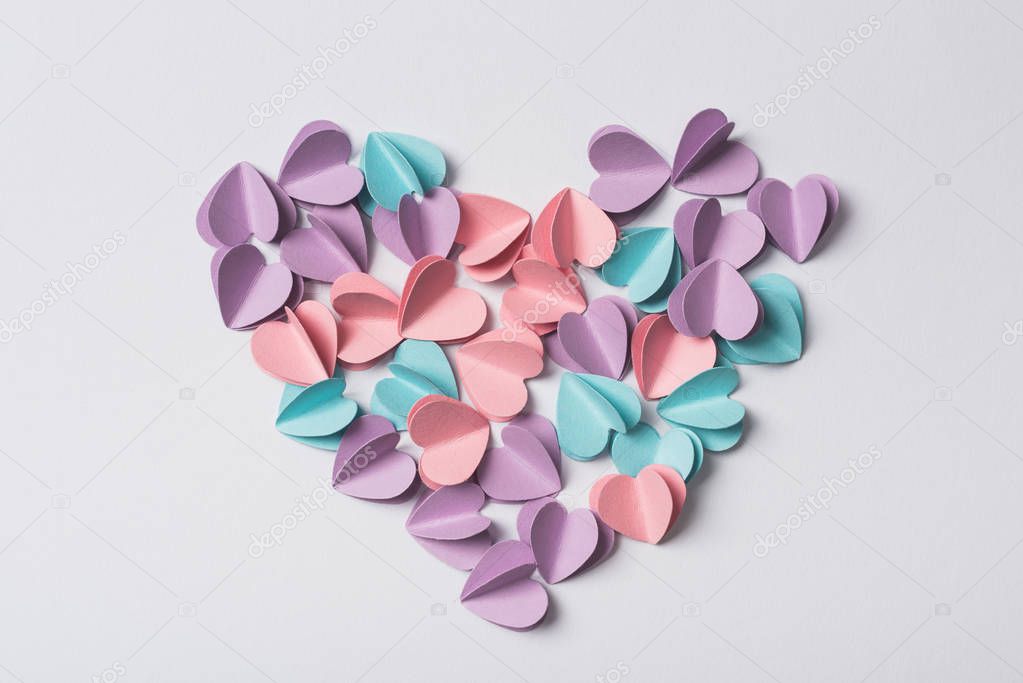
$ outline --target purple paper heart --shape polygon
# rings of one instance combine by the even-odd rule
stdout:
[[[759,300],[744,278],[729,263],[719,260],[706,262],[689,271],[669,297],[667,312],[673,325],[679,332],[692,337],[707,337],[714,331],[726,340],[735,340],[744,338],[756,330],[762,320],[763,310]]]
[[[407,491],[416,479],[417,467],[415,460],[409,455],[397,449],[399,436],[390,421],[383,417],[375,415],[365,415],[354,420],[345,430],[338,448],[334,465],[332,481],[335,489],[350,496],[373,500],[384,500],[396,498]]]
[[[213,257],[213,274],[214,289],[225,325],[232,329],[245,329],[283,314],[283,307],[288,303],[295,287],[294,277],[289,269],[283,263],[267,264],[264,256],[253,244],[244,244],[220,250]]]
[[[819,173],[803,177],[792,189],[778,179],[765,179],[754,186],[747,197],[747,208],[761,217],[773,242],[792,259],[801,263],[806,260],[821,237],[830,225],[837,210],[839,202],[838,189],[831,180]]]
[[[551,359],[569,371],[603,375],[618,380],[624,373],[628,354],[629,336],[637,321],[637,314],[633,306],[619,297],[608,296],[595,299],[583,314],[567,313],[559,321],[556,334],[548,336],[547,349]]]
[[[560,450],[550,452],[544,441],[530,430],[529,425],[517,420],[508,424],[502,431],[503,446],[489,449],[476,472],[479,484],[487,495],[497,500],[514,502],[531,500],[553,494],[561,490],[561,482],[557,464],[560,459]],[[541,417],[548,425],[549,421]]]
[[[566,579],[583,567],[596,550],[600,535],[596,518],[592,511],[587,508],[579,508],[570,512],[557,501],[552,501],[537,511],[530,529],[530,544],[540,574],[549,585]]]
[[[352,204],[329,208],[337,210],[330,215],[333,220],[329,223],[314,212],[308,215],[310,228],[291,231],[281,242],[280,259],[295,272],[311,279],[331,283],[345,273],[363,271],[364,267],[359,258],[365,251],[366,243],[364,229],[358,211]]]
[[[469,575],[459,598],[465,607],[482,618],[501,626],[516,630],[526,630],[538,624],[546,614],[550,598],[543,586],[529,578],[536,566],[530,547],[521,541],[508,540],[496,544],[489,548]]]
[[[417,537],[442,540],[464,539],[488,529],[491,523],[489,518],[479,513],[485,502],[486,497],[482,489],[474,483],[467,482],[454,486],[446,486],[426,493],[413,509],[406,522],[407,531]]]
[[[686,265],[690,269],[706,261],[718,259],[728,262],[738,270],[757,257],[764,245],[766,234],[763,222],[752,211],[740,210],[723,215],[719,199],[692,199],[679,207],[674,220],[674,233]]]
[[[455,195],[446,188],[439,186],[427,191],[421,200],[410,194],[401,197],[397,213],[380,206],[376,207],[372,219],[372,228],[376,237],[390,251],[410,265],[427,255],[438,255],[446,258],[452,249],[460,218],[460,209]]]
[[[363,185],[363,174],[359,169],[348,165],[351,149],[350,140],[340,127],[329,121],[320,120],[309,123],[300,130],[286,152],[279,173],[278,182],[288,195],[298,200],[323,205],[337,205],[349,202],[358,195]]]
[[[313,205],[310,210],[310,215],[319,219],[328,225],[339,238],[355,260],[362,272],[366,272],[368,268],[368,249],[366,233],[361,214],[355,202],[334,206]]]
[[[629,128],[619,125],[610,125],[597,130],[589,141],[588,154],[591,165],[600,176],[590,185],[589,197],[606,212],[619,213],[632,211],[654,197],[667,182],[672,171],[663,157],[648,143]]]
[[[204,199],[197,212],[196,221],[197,230],[204,241],[215,247],[240,245],[245,242],[253,235],[265,242],[273,241],[294,227],[297,213],[294,203],[280,187],[247,162],[241,162],[230,169],[216,182]]]
[[[735,125],[718,109],[707,109],[696,114],[687,124],[679,141],[672,167],[671,182],[676,189],[700,195],[728,195],[743,192],[755,182],[759,173],[759,163],[754,153],[744,144],[727,139]]]

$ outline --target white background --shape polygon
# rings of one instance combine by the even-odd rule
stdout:
[[[3,345],[4,415],[0,443],[0,681],[406,681],[410,680],[565,681],[624,680],[835,681],[1003,681],[1023,679],[1023,470],[1018,388],[1023,375],[1023,338],[1005,330],[1023,318],[1021,150],[1023,7],[1012,0],[832,2],[451,2],[330,1],[5,2],[0,10],[0,184],[5,198],[0,241],[0,320],[26,315],[48,284],[118,233],[126,242],[54,301],[37,304],[31,327]],[[586,141],[601,124],[625,122],[670,156],[687,117],[709,105],[724,109],[761,160],[764,173],[791,181],[813,171],[831,175],[842,192],[841,217],[817,254],[801,267],[773,251],[748,273],[782,272],[798,283],[807,309],[807,354],[793,366],[741,369],[740,399],[750,412],[747,435],[735,451],[712,456],[695,483],[678,532],[659,547],[624,540],[604,566],[554,587],[549,621],[529,634],[502,631],[465,612],[456,601],[464,576],[428,556],[402,530],[409,505],[374,505],[336,495],[259,558],[249,556],[250,536],[265,533],[328,476],[332,456],[290,442],[272,429],[280,385],[254,367],[245,334],[224,330],[208,281],[210,250],[194,232],[194,212],[208,186],[239,159],[273,172],[296,130],[310,119],[330,118],[348,130],[358,151],[369,130],[405,131],[436,141],[449,160],[451,186],[507,198],[536,213],[562,186],[589,187]],[[853,459],[875,446],[882,456],[763,559],[754,556],[754,536],[773,531]],[[754,106],[770,102],[873,14],[881,26],[763,127],[753,126]],[[249,108],[272,98],[304,65],[360,24],[375,25],[319,78],[256,128]],[[610,467],[607,458],[566,465],[566,502],[583,505],[589,483]],[[551,416],[559,369],[530,383],[534,408]],[[406,269],[383,249],[373,250],[373,272],[398,289]],[[639,224],[666,225],[685,196],[670,189]],[[382,370],[349,376],[352,395],[364,403]],[[490,507],[507,537],[513,509]]]

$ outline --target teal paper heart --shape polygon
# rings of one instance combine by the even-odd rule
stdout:
[[[660,416],[671,424],[688,429],[696,434],[706,450],[717,451],[726,450],[736,444],[741,437],[745,410],[743,405],[727,396],[738,386],[738,373],[731,367],[714,367],[703,372],[687,381],[658,403],[657,411]]]
[[[671,292],[682,278],[682,259],[672,230],[668,228],[633,228],[623,230],[612,255],[601,269],[601,278],[610,285],[628,287],[628,298],[641,310],[648,313],[663,312],[667,307],[667,301]]]
[[[282,396],[275,425],[278,431],[299,442],[326,450],[336,450],[344,430],[358,414],[358,405],[352,400],[343,396],[346,385],[344,378],[337,376],[306,387],[286,383]]]
[[[378,204],[391,211],[397,211],[401,196],[413,193],[423,196],[428,190],[441,184],[446,174],[446,165],[443,155],[435,145],[418,137],[395,133],[375,132],[369,134],[359,164],[366,178],[365,189],[374,204]],[[364,210],[369,208],[361,196],[360,203]]]
[[[682,428],[674,428],[661,435],[650,425],[644,422],[640,422],[626,433],[619,433],[614,436],[611,448],[611,458],[620,473],[635,477],[646,466],[652,464],[662,464],[673,468],[688,482],[701,468],[703,461],[703,446],[698,436],[690,430]]]
[[[371,412],[387,418],[399,431],[407,429],[407,416],[410,409],[420,398],[432,394],[441,394],[457,399],[458,391],[454,374],[443,350],[434,341],[406,340],[397,349],[394,359],[388,366],[393,376],[379,381],[375,387],[371,399]]]
[[[603,376],[587,374],[566,373],[562,376],[557,403],[557,431],[560,444],[566,455],[577,460],[591,460],[606,449],[611,432],[624,433],[636,425],[641,417],[641,403],[634,391],[620,382]]]
[[[718,339],[719,353],[734,364],[788,363],[797,360],[801,357],[803,345],[804,313],[799,294],[794,284],[782,275],[768,274],[753,280],[750,284],[762,303],[764,312],[764,320],[757,332],[745,339],[734,341]]]

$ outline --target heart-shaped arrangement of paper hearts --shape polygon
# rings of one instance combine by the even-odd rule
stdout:
[[[328,120],[303,126],[284,154],[276,181],[245,161],[232,167],[215,183],[197,211],[199,237],[217,249],[211,260],[212,287],[226,328],[254,331],[250,347],[257,366],[285,384],[274,418],[278,431],[296,442],[335,453],[331,480],[335,491],[366,501],[402,501],[421,488],[405,528],[428,553],[467,576],[459,599],[470,612],[505,628],[524,631],[542,623],[549,606],[548,588],[601,564],[613,551],[616,533],[651,544],[669,537],[708,454],[733,448],[743,436],[745,407],[730,396],[738,387],[737,365],[792,362],[802,356],[805,314],[797,287],[783,275],[766,273],[749,281],[740,271],[756,260],[768,241],[796,262],[806,261],[834,221],[839,203],[837,187],[825,176],[811,173],[793,184],[759,176],[759,160],[746,144],[728,138],[735,127],[717,108],[698,112],[683,128],[672,164],[636,132],[618,124],[602,127],[589,140],[588,157],[597,175],[587,194],[565,187],[536,216],[504,199],[445,188],[446,165],[442,151],[423,138],[391,132],[372,132],[352,166],[352,144],[343,129]],[[589,506],[570,510],[554,499],[562,489],[563,469],[607,454],[619,473],[599,477],[588,493]],[[543,372],[547,356],[563,369],[554,422],[530,411],[530,380]],[[367,222],[377,242],[410,267],[400,294],[370,275]],[[680,204],[671,227],[626,227],[668,186],[698,196]],[[389,355],[388,375],[375,385],[367,412],[346,395],[346,375],[374,366]],[[490,505],[519,505],[516,539],[498,540],[485,510]],[[624,294],[587,301],[579,269],[589,268]],[[475,281],[506,284],[496,317],[459,271]],[[330,283],[329,305],[306,298],[305,279]],[[642,399],[655,400],[664,431],[642,420]],[[279,261],[272,263],[251,238],[278,247]],[[725,207],[717,197],[747,192],[744,205]],[[504,423],[495,445],[491,423]]]

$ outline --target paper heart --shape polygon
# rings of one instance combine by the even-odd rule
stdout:
[[[474,483],[463,483],[458,485],[444,486],[434,491],[426,491],[411,512],[406,522],[406,529],[413,536],[438,540],[455,540],[468,538],[488,529],[491,524],[491,520],[479,512],[487,500],[482,489]]]
[[[509,329],[517,332],[527,328],[540,336],[553,331],[561,317],[570,312],[580,313],[586,309],[586,299],[580,287],[580,280],[572,270],[555,267],[533,256],[528,245],[523,252],[523,258],[513,265],[512,274],[516,284],[505,291],[502,297],[501,319]]]
[[[300,130],[285,153],[278,176],[278,182],[288,195],[298,200],[321,205],[339,205],[350,201],[358,195],[363,185],[363,175],[359,169],[348,165],[352,147],[348,137],[339,126],[330,121],[320,120],[311,122]]]
[[[542,342],[528,330],[516,338],[503,329],[489,332],[466,343],[456,351],[455,360],[462,386],[477,410],[489,419],[498,422],[506,422],[519,413],[524,407],[528,399],[528,394],[524,381],[538,375],[543,369]],[[526,341],[523,335],[532,335],[533,342]]]
[[[428,485],[448,486],[462,483],[472,476],[484,454],[489,441],[490,427],[486,419],[466,404],[445,396],[431,395],[421,399],[413,406],[408,415],[408,431],[412,441],[424,449],[419,464],[421,476]]]
[[[530,578],[536,566],[530,547],[521,541],[508,540],[496,544],[489,548],[469,575],[461,593],[460,599],[463,605],[478,616],[500,626],[516,630],[527,630],[537,625],[547,613],[549,598],[543,586]]]
[[[397,211],[402,197],[413,193],[421,196],[443,182],[446,171],[445,159],[439,149],[430,142],[414,136],[395,133],[374,132],[368,135],[361,162],[366,178],[366,190],[372,202],[360,201],[363,207],[369,215],[373,215],[376,203],[391,211]]]
[[[508,273],[518,258],[527,238],[531,219],[528,212],[506,201],[485,195],[464,193],[457,196],[457,200],[460,210],[460,219],[455,241],[464,247],[458,258],[466,273],[479,282],[489,282],[499,279]]]
[[[556,502],[554,498],[546,497],[526,502],[522,505],[516,519],[516,529],[520,540],[530,544],[531,530],[538,513],[545,507],[551,503]],[[598,538],[597,545],[590,557],[582,566],[579,571],[584,571],[600,563],[609,556],[614,547],[615,532],[608,526],[595,516],[598,529]]]
[[[646,399],[656,399],[667,395],[678,386],[699,373],[714,366],[716,355],[716,347],[711,337],[690,337],[678,332],[672,325],[666,314],[646,316],[638,323],[632,338],[632,362],[640,392]]]
[[[747,200],[747,208],[762,219],[771,238],[778,248],[795,261],[801,263],[806,260],[819,240],[831,223],[838,207],[839,199],[837,188],[831,180],[822,175],[814,174],[803,178],[792,188],[778,179],[764,179],[751,190]]]
[[[609,296],[595,299],[583,314],[570,312],[564,315],[558,323],[557,333],[548,337],[547,348],[553,360],[570,371],[600,375],[620,380],[625,371],[628,352],[629,334],[636,324],[637,316],[633,306],[619,297]]]
[[[268,265],[262,253],[252,244],[243,244],[235,247],[225,247],[215,253],[211,265],[212,281],[224,324],[231,329],[244,329],[255,326],[266,320],[280,317],[286,305],[297,304],[295,294],[297,288],[297,299],[302,299],[302,279],[294,276],[284,264],[278,263]]]
[[[579,508],[570,512],[557,501],[551,500],[537,511],[530,527],[529,544],[533,552],[539,573],[547,583],[552,584],[565,580],[583,568],[597,550],[600,540],[599,522],[591,509]]]
[[[586,196],[571,188],[565,188],[556,195],[541,212],[534,224],[531,241],[539,258],[554,266],[567,267],[576,261],[583,265],[595,268],[601,266],[611,255],[617,236],[617,227],[604,212]]]
[[[348,273],[338,278],[331,287],[330,297],[334,308],[341,317],[340,325],[341,339],[338,356],[343,363],[360,366],[373,362],[399,344],[402,339],[398,331],[397,323],[399,300],[388,288],[371,276],[361,273]]]
[[[556,441],[556,433],[552,424],[541,415],[519,417],[507,425],[501,432],[503,446],[488,449],[477,470],[477,478],[481,487],[488,496],[497,500],[519,502],[553,495],[562,489],[559,468],[561,454]],[[553,436],[553,452],[551,448],[551,436]]]
[[[606,448],[611,432],[624,432],[633,427],[640,419],[641,406],[635,393],[622,383],[599,375],[566,373],[562,375],[557,402],[557,428],[560,445],[565,454],[577,460],[591,460]]]
[[[760,300],[764,309],[763,322],[755,333],[744,339],[735,341],[721,340],[719,346],[720,354],[732,363],[741,364],[784,363],[795,361],[801,357],[803,345],[804,313],[799,294],[793,283],[782,275],[768,274],[752,280],[749,284]]]
[[[719,109],[706,109],[696,114],[687,124],[679,141],[672,167],[671,182],[675,188],[692,194],[709,195],[730,195],[745,191],[755,182],[759,173],[759,163],[754,153],[745,144],[727,140],[734,126]]]
[[[631,538],[653,544],[658,543],[673,525],[675,505],[672,492],[661,473],[646,467],[634,478],[624,474],[611,475],[594,487],[596,495],[591,492],[591,504],[595,504],[595,511],[602,521],[616,531]]]
[[[640,422],[632,429],[625,433],[616,434],[611,445],[611,458],[620,473],[635,477],[646,465],[659,464],[670,467],[676,471],[687,481],[700,470],[703,460],[703,446],[698,436],[688,429],[678,428],[671,429],[661,435],[649,424]]]
[[[420,199],[409,193],[400,199],[397,211],[391,211],[379,205],[372,215],[372,229],[378,240],[390,251],[409,265],[428,255],[434,255],[446,258],[451,251],[459,224],[460,207],[455,195],[443,186],[429,189]]]
[[[317,301],[310,300],[302,303],[293,311],[287,307],[285,321],[269,321],[259,326],[254,333],[250,343],[253,357],[258,366],[272,376],[291,384],[306,386],[328,379],[333,373],[337,359],[339,339],[338,323],[329,309]]]
[[[612,255],[601,270],[601,279],[614,286],[627,286],[629,299],[643,312],[662,312],[667,305],[668,296],[682,278],[682,259],[671,230],[667,228],[631,228],[623,231]]]
[[[293,202],[279,186],[247,162],[241,162],[230,169],[216,182],[204,199],[198,210],[196,220],[197,231],[204,241],[215,247],[240,245],[254,235],[263,242],[273,241],[293,228],[297,217],[297,211]]]
[[[363,271],[365,267],[366,237],[357,208],[350,204],[334,208],[333,221],[329,223],[315,213],[310,213],[308,217],[310,225],[309,229],[296,229],[287,234],[281,241],[280,258],[295,273],[314,280],[331,283],[345,273]]]
[[[406,279],[397,316],[399,334],[406,338],[428,340],[444,343],[456,342],[474,336],[484,324],[487,314],[486,304],[477,292],[455,286],[455,263],[438,256],[427,256],[416,262]]]
[[[352,400],[343,396],[346,385],[344,377],[336,376],[305,387],[292,384],[285,384],[275,424],[277,430],[296,441],[325,450],[336,450],[341,440],[342,433],[356,417],[359,406]]]
[[[387,366],[393,377],[380,380],[375,387],[371,399],[371,411],[388,419],[397,430],[407,429],[407,417],[410,409],[419,399],[431,394],[439,394],[458,399],[458,387],[446,356],[436,343],[417,340],[406,340],[399,345],[393,361]]]
[[[662,156],[648,143],[629,128],[619,125],[608,125],[596,131],[589,141],[588,154],[590,163],[599,176],[591,185],[588,196],[601,208],[610,213],[628,212],[642,205],[658,193],[668,181],[671,174],[671,168]]]
[[[685,481],[677,471],[665,465],[654,464],[647,465],[644,469],[661,477],[668,488],[671,496],[672,505],[668,528],[673,527],[679,516],[686,500],[687,488]],[[592,486],[589,495],[589,506],[596,512],[597,502],[604,487],[611,479],[617,476],[628,476],[622,475],[607,474],[599,478]]]
[[[735,269],[740,269],[754,259],[762,251],[766,238],[766,232],[763,223],[757,215],[750,211],[740,210],[722,214],[720,202],[715,198],[689,200],[680,206],[674,218],[674,233],[687,267],[691,269],[707,261],[717,259],[729,262]]]
[[[738,386],[738,375],[733,368],[715,367],[701,373],[689,380],[659,402],[657,412],[665,420],[673,425],[689,429],[698,436],[705,449],[713,451],[725,450],[735,445],[741,437],[745,410],[742,405],[728,396]]]
[[[399,436],[390,423],[384,418],[374,415],[365,415],[352,422],[345,431],[337,450],[332,477],[333,487],[340,492],[354,497],[372,500],[388,500],[396,498],[408,491],[416,479],[416,462],[410,455],[397,449]]]
[[[762,321],[763,310],[759,300],[744,278],[728,262],[717,260],[706,262],[689,271],[670,295],[668,303],[668,315],[675,328],[688,336],[705,337],[716,331],[724,339],[733,340],[745,338],[755,331]]]

